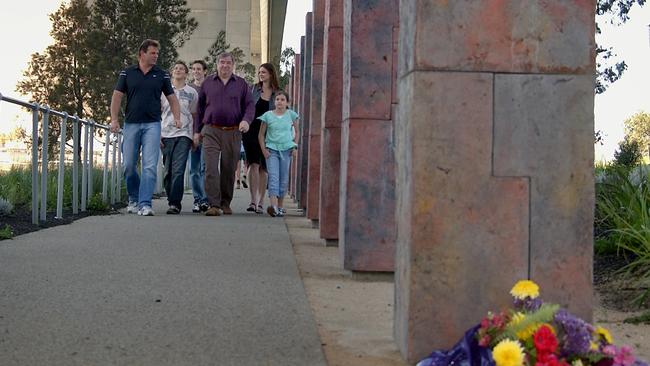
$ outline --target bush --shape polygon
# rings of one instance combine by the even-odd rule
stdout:
[[[3,229],[0,229],[0,240],[2,240],[11,239],[13,236],[13,232],[11,227],[7,224],[6,223]]]
[[[641,161],[642,157],[640,147],[638,142],[630,140],[627,138],[619,143],[619,148],[614,153],[614,161],[615,165],[625,167],[634,167]]]
[[[31,168],[13,167],[7,172],[0,172],[0,197],[4,198],[13,203],[14,209],[29,209],[31,205]],[[54,168],[48,170],[47,185],[47,207],[50,211],[56,209],[57,201],[58,169]],[[64,181],[63,204],[64,208],[72,208],[72,166],[66,166],[64,172]],[[101,169],[95,168],[93,171],[93,192],[101,192],[103,173]],[[81,195],[81,171],[78,178],[78,191]],[[126,197],[125,184],[122,184],[122,195],[123,199]],[[40,189],[39,191],[39,201],[40,199]]]
[[[106,203],[103,201],[101,193],[95,193],[89,200],[87,204],[87,209],[92,212],[98,213],[102,213],[107,212],[110,210],[110,205]]]
[[[14,208],[12,203],[6,199],[1,197],[0,198],[0,216],[4,215],[8,215],[12,213]]]
[[[595,228],[596,250],[611,250],[615,247],[617,252],[631,254],[631,262],[622,269],[630,278],[635,278],[640,286],[646,286],[650,281],[650,179],[645,169],[638,168],[634,171],[621,168],[609,170],[603,182],[596,185],[596,203]]]

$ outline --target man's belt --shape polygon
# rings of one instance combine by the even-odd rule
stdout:
[[[207,126],[208,126],[219,129],[225,131],[230,131],[237,130],[239,127],[237,125],[231,126],[223,126],[212,124],[207,124]]]

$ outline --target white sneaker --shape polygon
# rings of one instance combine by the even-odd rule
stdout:
[[[138,203],[136,202],[129,202],[127,208],[127,213],[131,214],[136,213],[138,213]]]
[[[143,216],[154,216],[154,212],[151,207],[147,206],[143,206],[138,212],[138,215]]]

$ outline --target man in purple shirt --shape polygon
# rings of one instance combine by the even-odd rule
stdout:
[[[218,216],[222,214],[233,214],[230,205],[233,196],[235,175],[235,168],[239,159],[241,139],[241,133],[247,132],[254,115],[254,105],[249,87],[245,80],[233,74],[234,66],[234,60],[232,54],[224,53],[217,58],[217,73],[209,76],[204,81],[199,94],[197,115],[195,121],[194,132],[194,143],[196,147],[203,140],[203,151],[205,163],[205,188],[210,207],[206,212],[206,216]]]

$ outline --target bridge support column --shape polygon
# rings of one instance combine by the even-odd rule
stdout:
[[[325,7],[323,73],[322,112],[320,186],[320,207],[319,221],[320,237],[328,241],[338,239],[340,171],[342,111],[343,75],[343,0],[326,0]]]
[[[308,179],[307,186],[307,218],[313,221],[318,221],[319,217],[319,204],[321,141],[321,110],[323,82],[323,48],[325,8],[325,0],[313,0],[312,40],[311,49],[312,56],[311,61],[311,71],[309,133]]]
[[[529,278],[540,284],[544,300],[561,303],[579,316],[591,319],[594,183],[593,176],[594,20],[595,2],[524,1],[434,2],[419,0],[401,0],[399,128],[396,133],[397,189],[397,240],[395,340],[408,362],[416,362],[434,349],[450,347],[489,310],[497,310],[512,303],[508,291],[517,280]]]
[[[394,122],[394,107],[397,102],[395,93],[396,55],[399,15],[399,0],[344,0],[344,22],[343,111],[340,197],[339,246],[345,269],[356,271],[394,271],[395,232],[395,170],[393,130]]]

